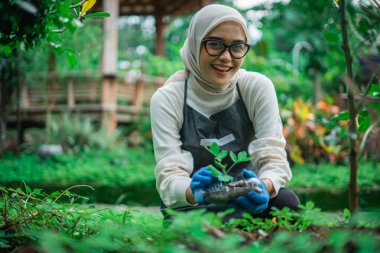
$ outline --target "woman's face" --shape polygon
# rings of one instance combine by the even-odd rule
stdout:
[[[200,51],[200,69],[201,73],[207,81],[215,85],[222,86],[228,83],[241,66],[244,58],[240,59],[236,59],[232,57],[227,49],[219,56],[212,56],[208,54],[203,44]],[[246,37],[243,28],[237,23],[233,21],[227,21],[218,25],[206,35],[204,39],[214,39],[223,43],[227,45],[238,42],[246,42]]]

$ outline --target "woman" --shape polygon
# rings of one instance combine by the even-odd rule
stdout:
[[[162,209],[164,216],[166,207],[178,210],[190,210],[198,208],[206,208],[210,211],[222,211],[232,206],[235,208],[235,217],[239,217],[243,211],[260,216],[268,216],[271,206],[282,208],[286,206],[296,209],[299,202],[296,195],[284,187],[285,183],[291,179],[291,172],[286,157],[285,144],[275,91],[272,82],[262,74],[246,71],[240,68],[250,47],[246,23],[240,13],[234,9],[226,6],[214,4],[203,8],[195,14],[190,23],[187,38],[180,53],[186,69],[185,71],[179,71],[170,77],[163,87],[156,91],[151,100],[151,116],[154,150],[157,163],[155,171],[157,189],[163,202]],[[217,142],[222,149],[236,152],[245,151],[253,158],[252,162],[248,162],[234,168],[231,174],[235,176],[241,175],[245,178],[257,177],[253,171],[257,172],[260,183],[261,193],[253,191],[244,196],[240,196],[229,206],[197,203],[193,193],[200,189],[206,189],[217,180],[205,166],[213,163],[213,157],[203,146],[210,146],[212,142]]]

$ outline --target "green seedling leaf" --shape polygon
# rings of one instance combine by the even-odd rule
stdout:
[[[95,12],[97,13],[86,14],[85,16],[86,18],[101,17],[110,17],[110,13],[106,12]]]
[[[216,169],[213,165],[209,165],[207,166],[210,171],[212,175],[212,176],[217,177],[219,177],[221,173],[220,172],[220,171]]]
[[[219,181],[224,182],[229,182],[233,180],[233,177],[232,177],[228,175],[219,175],[218,178]]]
[[[247,153],[244,151],[242,151],[238,153],[238,162],[241,162],[246,160],[247,158]]]
[[[228,155],[228,151],[226,150],[221,150],[215,157],[215,159],[219,160],[219,161],[226,157]]]
[[[236,163],[238,159],[237,158],[237,157],[234,152],[230,151],[229,153],[231,160],[235,163]]]
[[[220,149],[219,145],[215,142],[213,142],[210,147],[209,151],[214,155],[216,156],[220,151]]]

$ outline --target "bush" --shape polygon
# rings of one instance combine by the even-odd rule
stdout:
[[[253,218],[247,215],[243,219],[231,220],[227,223],[223,223],[222,219],[228,212],[219,214],[209,213],[199,210],[186,213],[179,213],[171,212],[175,219],[169,224],[163,226],[161,215],[131,209],[119,210],[97,208],[92,206],[82,206],[74,203],[80,197],[67,191],[61,191],[48,195],[38,190],[25,186],[25,189],[0,188],[3,198],[0,204],[0,225],[2,229],[0,235],[0,250],[11,253],[15,248],[21,249],[38,250],[44,252],[240,252],[350,252],[354,250],[365,252],[376,252],[380,247],[376,230],[380,227],[379,212],[359,213],[352,216],[348,210],[335,214],[323,213],[311,203],[301,206],[302,211],[298,213],[286,209],[273,211],[273,219]],[[71,203],[60,203],[61,199],[66,197],[72,199]]]

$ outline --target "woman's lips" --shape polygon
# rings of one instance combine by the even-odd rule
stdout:
[[[224,75],[228,73],[228,71],[232,69],[231,67],[219,65],[211,65],[214,70],[219,74],[220,74]]]

